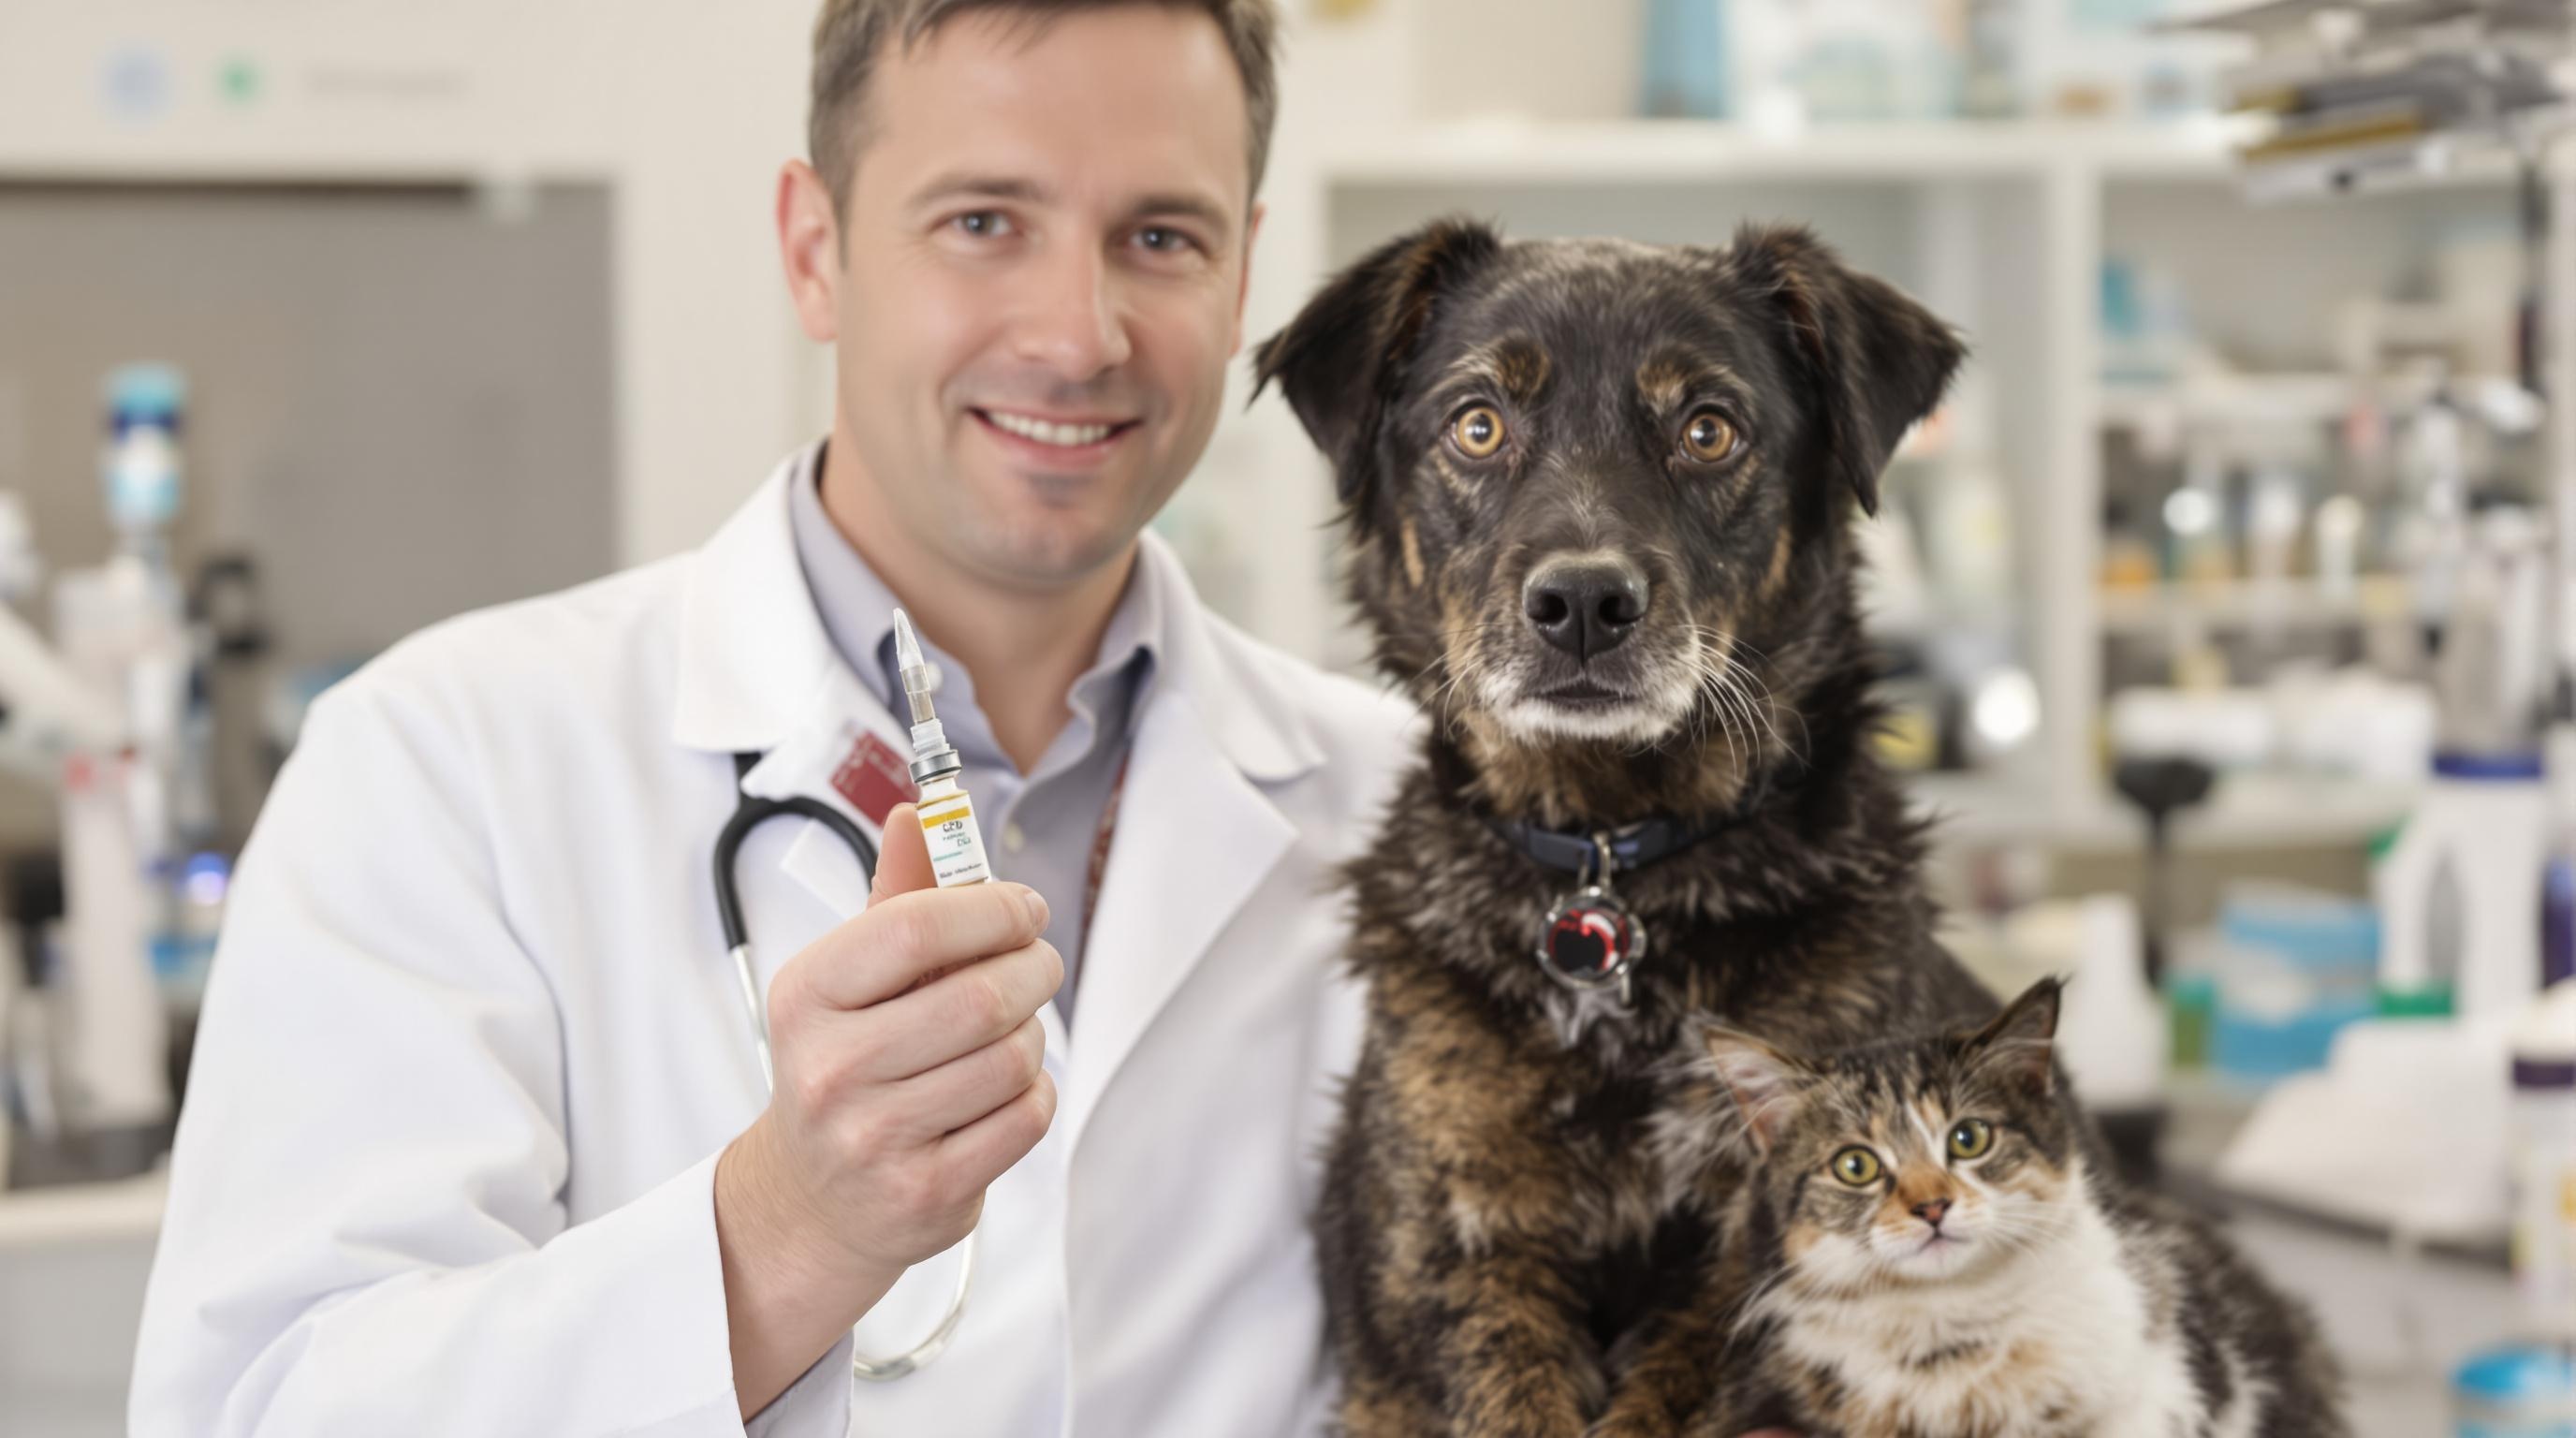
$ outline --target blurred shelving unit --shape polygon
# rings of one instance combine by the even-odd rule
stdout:
[[[2106,587],[2100,592],[2101,624],[2106,633],[2154,633],[2191,623],[2215,630],[2274,628],[2297,628],[2402,621],[2409,615],[2410,586],[2400,577],[2374,574],[2361,577],[2349,587],[2329,587],[2307,576],[2276,581],[2238,579],[2203,583],[2180,581],[2128,587]]]
[[[2333,775],[2251,772],[2224,777],[2207,802],[2176,817],[2173,841],[2184,851],[2217,853],[2252,849],[2363,846],[2399,823],[2419,799],[2416,787]],[[2049,802],[2039,791],[1973,775],[1935,774],[1915,780],[1916,799],[1943,839],[1979,846],[2037,844],[2068,851],[2123,852],[2136,849],[2142,827],[2135,811],[2106,793],[2079,806]]]
[[[1566,182],[1594,186],[1692,184],[1752,178],[1797,181],[1869,180],[1907,183],[1946,179],[2025,177],[2052,166],[2077,166],[2106,175],[2222,179],[2228,174],[2230,126],[2199,120],[2152,126],[2066,120],[1995,121],[1939,120],[1822,125],[1782,134],[1724,122],[1638,119],[1553,122],[1490,120],[1434,125],[1400,133],[1335,156],[1330,177],[1336,185],[1438,186],[1481,184],[1514,187]]]
[[[2159,384],[2112,383],[2103,385],[2099,402],[2101,423],[2107,428],[2173,427],[2188,423],[2331,423],[2344,417],[2365,400],[2381,406],[2408,406],[2428,398],[2433,386],[2429,378],[2383,379],[2366,385],[2347,375],[2329,372],[2268,372],[2193,378]],[[2470,375],[2454,377],[2448,382],[2462,389],[2498,383],[2500,376]]]

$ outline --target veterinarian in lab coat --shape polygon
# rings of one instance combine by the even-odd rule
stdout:
[[[1067,6],[1033,29],[1028,8],[832,0],[817,33],[817,163],[782,175],[777,218],[787,277],[807,333],[836,347],[841,387],[830,441],[788,458],[699,552],[416,635],[319,701],[244,856],[206,1007],[133,1380],[138,1435],[1263,1435],[1314,1431],[1326,1398],[1307,1217],[1336,1074],[1356,1051],[1358,1007],[1333,970],[1342,926],[1328,871],[1365,841],[1404,743],[1404,710],[1272,652],[1211,617],[1145,524],[1203,452],[1236,348],[1271,92],[1268,3]],[[938,699],[1003,881],[972,889],[930,891],[915,827],[893,826],[873,899],[854,857],[812,820],[767,824],[743,848],[739,880],[777,1049],[778,1099],[768,1102],[710,886],[710,851],[741,794],[813,796],[878,830],[886,755],[909,752],[888,695],[886,610],[902,601],[947,673]],[[962,1234],[981,1220],[975,1285],[952,1348],[910,1377],[854,1385],[849,1353],[908,1348],[946,1307]],[[1087,860],[1105,831],[1107,863],[1093,902]]]

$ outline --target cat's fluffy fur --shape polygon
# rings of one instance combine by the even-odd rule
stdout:
[[[1805,1059],[1724,1029],[1712,1029],[1704,1075],[1713,1106],[1705,1125],[1668,1130],[1664,1148],[1678,1165],[1746,1163],[1751,1176],[1733,1192],[1720,1301],[1730,1314],[1711,1361],[1732,1375],[1728,1389],[1695,1426],[1695,1438],[1733,1438],[1754,1423],[1776,1420],[1854,1438],[2326,1438],[2344,1434],[2333,1367],[2307,1314],[2268,1287],[2205,1223],[2162,1200],[2129,1189],[2092,1159],[2054,1078],[2050,1051],[2059,994],[2054,982],[2034,988],[1985,1029]],[[1867,1182],[1837,1172],[1846,1163],[1868,1170]]]

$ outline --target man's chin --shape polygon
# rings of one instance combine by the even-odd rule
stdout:
[[[1021,588],[1056,589],[1070,588],[1125,560],[1143,526],[1124,527],[1082,510],[1044,509],[1015,515],[984,528],[983,534],[966,536],[971,563],[998,582]]]

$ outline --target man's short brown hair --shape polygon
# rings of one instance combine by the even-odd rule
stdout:
[[[1273,0],[823,0],[814,30],[809,128],[810,157],[834,198],[836,213],[844,214],[862,140],[862,115],[868,80],[891,39],[908,50],[953,19],[974,12],[1006,12],[1041,27],[1074,12],[1143,2],[1205,13],[1218,25],[1240,72],[1247,98],[1250,192],[1259,192],[1277,108],[1275,61],[1277,17]]]

